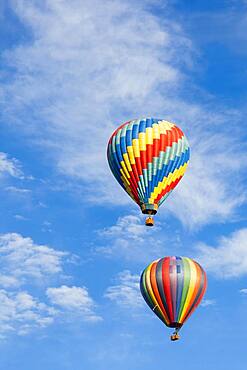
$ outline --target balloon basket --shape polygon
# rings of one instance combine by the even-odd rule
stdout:
[[[170,338],[171,340],[172,341],[176,341],[180,339],[180,337],[178,333],[176,332],[172,334]]]
[[[154,219],[151,217],[147,217],[145,223],[146,226],[150,226],[148,227],[154,226]]]

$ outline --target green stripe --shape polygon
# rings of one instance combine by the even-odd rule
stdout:
[[[155,306],[148,292],[146,285],[146,275],[147,267],[144,271],[142,281],[142,286],[145,292],[145,295],[150,304],[151,307],[152,305],[152,308]]]
[[[191,269],[188,261],[183,257],[182,259],[184,272],[184,279],[182,295],[178,317],[178,322],[180,319],[181,315],[185,302],[188,292],[190,284],[191,276]]]
[[[178,145],[175,141],[172,145],[171,150],[171,152],[169,160],[174,160],[175,157],[178,149]]]
[[[164,202],[172,191],[171,189],[169,192],[164,195],[158,203],[159,206]]]
[[[159,157],[153,157],[153,171],[152,175],[153,177],[156,176],[158,167],[158,163]]]
[[[145,186],[146,188],[148,186],[148,182],[147,169],[143,169],[143,175]]]
[[[120,142],[121,130],[118,130],[118,131],[115,137],[116,137],[116,144],[120,145]]]
[[[158,169],[161,170],[163,165],[165,156],[165,152],[164,151],[160,151],[159,154],[159,158]]]
[[[164,165],[167,165],[170,159],[170,157],[171,147],[167,147],[166,151],[165,152]]]
[[[151,181],[152,179],[152,163],[148,163],[147,165],[148,171],[148,180]]]
[[[127,126],[127,130],[131,130],[132,131],[134,123],[136,122],[134,121],[132,121],[128,123],[129,124],[125,126]]]

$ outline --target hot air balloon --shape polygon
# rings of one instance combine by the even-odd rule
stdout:
[[[171,340],[178,340],[179,336],[178,331],[194,311],[200,303],[204,295],[207,285],[207,280],[206,273],[200,265],[192,259],[185,257],[165,257],[152,262],[142,273],[140,281],[140,289],[143,297],[147,304],[166,326],[176,329],[171,337]]]
[[[158,208],[165,200],[183,177],[189,161],[190,151],[188,142],[182,131],[174,124],[161,119],[146,118],[133,120],[125,123],[116,129],[109,140],[107,154],[109,165],[113,174],[119,183],[135,202],[140,206],[142,213],[150,215],[146,220],[146,226],[153,226],[154,222],[152,216],[157,213]]]

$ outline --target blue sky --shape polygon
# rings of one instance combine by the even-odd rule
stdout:
[[[44,0],[0,0],[0,133],[1,137],[0,158],[1,207],[0,232],[0,368],[6,370],[65,370],[69,369],[98,370],[114,369],[143,370],[161,366],[198,370],[246,370],[245,357],[247,296],[246,153],[247,1],[156,1]],[[106,160],[106,147],[109,136],[120,123],[141,116],[161,117],[177,123],[186,134],[191,145],[191,161],[185,177],[160,210],[153,230],[143,227],[145,218],[118,185],[109,170]],[[170,343],[169,331],[145,305],[139,292],[139,275],[149,262],[164,255],[180,255],[192,257],[199,261],[208,273],[208,289],[203,303],[182,329],[180,342]]]

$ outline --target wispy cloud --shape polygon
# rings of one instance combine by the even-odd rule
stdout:
[[[216,303],[217,302],[213,299],[203,299],[201,303],[199,304],[203,307],[214,306]]]
[[[27,221],[29,219],[21,215],[17,214],[15,216],[14,214],[14,218],[17,220],[23,221]]]
[[[30,189],[15,187],[17,186],[9,186],[5,188],[5,191],[13,193],[20,195],[26,195],[31,193],[31,190]]]
[[[95,322],[103,319],[94,312],[95,304],[93,300],[89,295],[87,288],[74,286],[71,287],[63,285],[56,288],[48,288],[46,293],[51,303],[56,306],[63,310],[67,311],[71,314],[78,314],[81,320]]]
[[[214,274],[220,278],[227,278],[238,277],[247,274],[247,229],[245,228],[236,231],[229,236],[220,238],[217,247],[210,246],[203,243],[201,243],[196,247],[199,249],[199,253],[197,257],[206,271],[210,272]]]
[[[140,292],[139,284],[140,276],[136,274],[131,274],[130,270],[124,270],[118,274],[115,285],[108,287],[106,291],[104,296],[117,304],[121,306],[127,306],[130,308],[137,308],[142,307],[144,302]]]
[[[246,171],[246,161],[244,160],[246,149],[244,144],[227,134],[215,131],[203,134],[203,138],[199,139],[195,137],[192,147],[192,155],[188,170],[178,188],[172,195],[172,199],[166,203],[168,209],[175,213],[180,220],[190,228],[197,228],[209,222],[217,222],[229,220],[230,216],[234,217],[235,212],[238,207],[246,201],[246,191],[243,183],[241,182],[245,175]]]
[[[243,177],[240,170],[236,179],[236,170],[232,163],[238,164],[244,150],[238,146],[240,136],[233,126],[243,119],[238,111],[230,110],[216,102],[204,103],[190,101],[187,90],[194,91],[189,75],[196,57],[195,48],[179,24],[167,18],[152,14],[146,8],[144,2],[116,1],[80,1],[46,1],[39,6],[26,0],[13,1],[16,14],[33,35],[28,41],[4,52],[5,63],[13,72],[2,86],[3,104],[2,112],[7,122],[14,123],[21,131],[30,132],[33,140],[44,149],[45,155],[51,159],[59,172],[70,177],[75,184],[83,183],[83,190],[79,195],[95,203],[130,204],[130,200],[118,187],[107,166],[105,152],[108,138],[115,127],[122,122],[132,118],[152,115],[166,118],[176,122],[184,128],[192,145],[192,160],[187,174],[166,206],[186,225],[194,228],[209,222],[221,221],[232,215],[246,196],[234,191],[236,182],[241,185]],[[231,133],[224,129],[230,125]]]
[[[20,164],[18,160],[14,158],[9,158],[7,154],[2,152],[0,152],[0,176],[3,175],[8,175],[16,178],[23,179],[24,177]]]
[[[164,255],[167,253],[168,248],[172,243],[176,244],[176,235],[174,234],[169,241],[164,236],[160,230],[158,224],[155,229],[147,228],[144,224],[144,219],[134,215],[128,215],[118,218],[116,225],[98,231],[100,238],[100,245],[95,248],[96,253],[101,253],[110,258],[123,258],[129,261],[136,262],[143,262],[148,263],[154,259]]]

